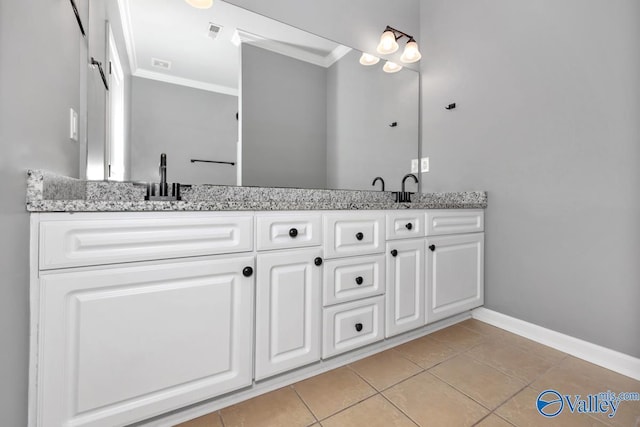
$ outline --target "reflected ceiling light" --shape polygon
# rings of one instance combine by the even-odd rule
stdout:
[[[360,64],[367,66],[373,65],[377,64],[380,60],[381,59],[370,54],[363,52],[359,60]]]
[[[391,54],[397,51],[399,47],[397,40],[405,36],[408,40],[400,60],[404,63],[411,63],[419,61],[421,57],[421,53],[419,52],[418,45],[414,38],[410,35],[389,26],[387,26],[384,31],[380,39],[380,41],[377,47],[377,52],[381,54]]]
[[[395,63],[390,61],[386,61],[385,65],[383,67],[383,71],[387,72],[388,73],[395,73],[401,70],[403,67]]]
[[[187,4],[188,4],[193,7],[199,9],[206,9],[211,8],[213,4],[213,0],[185,0]]]
[[[413,63],[419,61],[421,58],[421,54],[419,51],[418,46],[416,41],[411,38],[406,45],[400,60],[405,63]]]

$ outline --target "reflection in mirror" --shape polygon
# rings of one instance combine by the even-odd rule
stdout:
[[[158,182],[158,160],[162,152],[167,154],[168,181],[190,184],[240,185],[371,190],[374,176],[384,176],[388,190],[398,190],[402,176],[409,172],[411,158],[418,158],[418,131],[419,77],[417,72],[407,69],[395,74],[383,73],[381,64],[366,66],[359,64],[360,52],[218,0],[208,9],[196,9],[178,0],[90,0],[89,54],[109,65],[110,91],[98,90],[95,71],[88,74],[88,106],[87,178]],[[235,164],[196,162],[192,159],[226,162]]]

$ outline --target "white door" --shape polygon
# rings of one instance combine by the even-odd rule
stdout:
[[[425,240],[421,238],[395,241],[387,243],[387,275],[386,312],[386,338],[403,332],[423,326],[425,322],[424,297],[424,266]]]
[[[431,237],[427,239],[427,293],[426,297],[427,317],[428,323],[451,316],[482,305],[484,301],[484,233],[467,234]]]
[[[40,279],[41,299],[38,393],[38,426],[106,426],[125,425],[250,385],[252,381],[252,317],[254,276],[243,276],[243,270],[254,265],[253,257],[245,256],[104,268],[100,269],[42,274]]]
[[[320,360],[321,320],[321,306],[322,266],[315,263],[321,263],[322,250],[318,248],[277,252],[257,255],[256,292],[256,345],[255,378],[259,380],[276,374]]]

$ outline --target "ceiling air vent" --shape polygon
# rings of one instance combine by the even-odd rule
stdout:
[[[155,58],[152,58],[151,63],[152,67],[159,68],[165,70],[170,70],[171,68],[171,62],[169,61],[159,59]]]
[[[210,22],[208,25],[208,36],[214,40],[217,38],[223,27],[221,26]]]

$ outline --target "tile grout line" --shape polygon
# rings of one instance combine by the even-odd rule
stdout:
[[[381,393],[401,383],[422,373],[426,372],[427,370],[418,365],[413,362],[409,361],[410,362],[418,367],[420,371],[394,383],[391,385],[380,390],[372,384],[353,368],[349,365],[346,366],[350,369],[358,376],[369,385],[378,393]]]
[[[218,419],[219,418],[222,425],[222,427],[226,427],[222,414],[222,412],[223,411],[219,410],[217,411],[216,411],[218,415]]]
[[[312,425],[319,422],[318,418],[305,401],[295,388],[293,383],[292,385],[291,383],[290,387],[294,392],[298,398],[303,404],[307,409],[314,419],[314,421],[311,425]]]
[[[388,402],[399,411],[418,427],[422,426],[418,423],[410,416],[406,413],[392,401],[388,398],[382,393],[379,393],[382,397],[384,399]]]
[[[336,412],[329,415],[317,421],[320,423],[341,413],[369,399],[381,394],[381,393],[377,392],[367,397],[347,406],[341,409]]]

